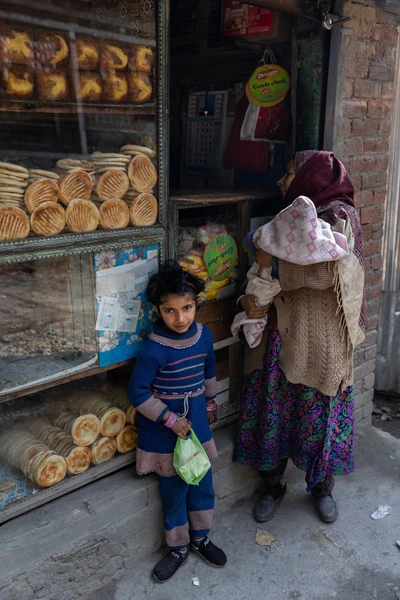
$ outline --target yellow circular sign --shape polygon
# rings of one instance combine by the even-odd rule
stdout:
[[[249,101],[254,104],[263,107],[270,107],[275,105],[284,100],[290,88],[290,74],[282,67],[275,64],[269,64],[258,67],[251,77],[246,86],[246,93]]]

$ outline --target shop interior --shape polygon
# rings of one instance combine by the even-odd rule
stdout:
[[[153,167],[161,171],[157,117],[168,112],[158,106],[157,82],[169,88],[169,187],[163,191],[157,181],[149,191],[164,206],[165,221],[152,223],[152,237],[131,221],[124,227],[138,237],[98,253],[60,253],[58,257],[21,260],[0,265],[3,304],[0,319],[0,523],[135,461],[136,417],[127,400],[126,389],[134,354],[118,351],[122,345],[119,332],[97,332],[99,270],[133,263],[145,280],[162,258],[171,257],[206,281],[197,318],[213,330],[217,363],[219,428],[237,419],[245,355],[244,344],[230,332],[234,301],[251,260],[241,245],[246,233],[268,221],[285,206],[276,186],[295,150],[322,147],[328,56],[327,38],[318,20],[268,9],[267,0],[257,6],[223,0],[183,0],[171,3],[169,54],[166,58],[167,82],[160,82],[160,62],[152,63],[151,74],[142,77],[151,87],[144,101],[137,102],[129,82],[132,71],[128,65],[121,78],[127,81],[126,96],[121,102],[92,98],[86,103],[77,95],[76,80],[68,73],[68,97],[53,103],[40,97],[37,83],[29,100],[4,98],[4,85],[0,90],[0,162],[11,162],[31,170],[65,175],[57,166],[59,160],[93,161],[93,152],[108,153],[111,164],[124,147],[148,148]],[[77,0],[71,0],[66,7],[54,1],[50,23],[66,23],[68,10],[74,10],[76,35],[94,33],[103,40],[109,36],[124,48],[133,37],[157,52],[156,2],[134,32],[125,27],[123,13],[109,8],[106,16]],[[278,66],[274,79],[286,74],[288,84],[273,107],[250,104],[245,86],[257,68],[270,65]],[[143,295],[137,303],[137,330],[121,335],[126,348],[137,349],[154,317]],[[232,253],[212,279],[206,261],[206,249],[232,242]],[[65,458],[64,463],[49,456],[47,468],[42,468],[28,448],[33,436]],[[131,185],[122,200],[130,206],[138,195]],[[41,22],[28,3],[25,9],[28,22]],[[100,224],[92,235],[105,236],[114,234]],[[73,232],[64,229],[48,241],[69,237]],[[1,19],[14,8],[11,0],[3,5]],[[103,167],[100,160],[91,176],[97,181]],[[104,65],[98,66],[93,82],[104,76]],[[99,209],[104,199],[88,196]],[[38,241],[31,231],[27,241]]]

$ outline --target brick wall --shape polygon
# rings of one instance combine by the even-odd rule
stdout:
[[[334,151],[343,161],[352,179],[356,192],[356,202],[363,228],[365,248],[365,276],[367,299],[367,330],[365,342],[355,353],[356,422],[370,420],[373,394],[375,365],[377,350],[377,337],[382,259],[381,250],[391,127],[392,94],[395,71],[396,50],[398,35],[396,17],[375,7],[373,0],[345,0],[342,14],[352,19],[342,24],[339,66]]]

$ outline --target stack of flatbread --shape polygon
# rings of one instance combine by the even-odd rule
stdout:
[[[79,170],[84,171],[91,176],[93,176],[95,172],[95,165],[91,161],[69,158],[64,158],[57,161],[57,167],[61,175],[72,171]]]
[[[65,432],[63,429],[53,426],[46,417],[39,417],[30,421],[30,430],[35,436],[57,454],[65,458],[68,473],[73,474],[77,474],[86,471],[89,467],[91,463],[91,453],[89,448],[75,445],[74,441],[71,435]]]
[[[4,162],[0,162],[0,207],[7,206],[23,209],[25,209],[24,202],[24,196],[25,190],[28,184],[28,170],[23,167],[9,163]]]
[[[75,443],[80,446],[89,446],[96,441],[100,434],[100,423],[97,417],[92,414],[84,414],[80,416],[78,413],[73,413],[67,410],[62,412],[57,416],[51,420],[54,426],[61,428],[66,432],[71,435]]]
[[[67,467],[65,460],[62,456],[58,455],[47,446],[33,436],[29,431],[25,431],[17,428],[13,428],[3,433],[0,438],[0,455],[8,464],[21,470],[27,478],[36,483],[41,487],[49,487],[54,485],[63,479],[66,475]]]
[[[93,414],[98,417],[100,424],[100,431],[103,436],[110,437],[115,437],[122,429],[126,422],[126,414],[121,410],[115,407],[108,401],[106,396],[101,393],[92,393],[89,395],[85,392],[75,392],[72,402],[72,409],[80,414]]]
[[[50,171],[33,168],[28,170],[29,176],[28,180],[28,184],[34,183],[36,181],[40,179],[46,178],[47,179],[54,179],[57,183],[59,179],[59,175],[57,173]]]
[[[130,161],[130,157],[122,153],[111,153],[93,152],[93,162],[95,169],[96,174],[102,174],[107,171],[114,170],[121,170],[126,172],[128,165]]]

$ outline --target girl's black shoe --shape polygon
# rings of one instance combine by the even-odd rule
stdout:
[[[213,544],[209,538],[206,535],[198,544],[194,541],[191,541],[190,545],[190,549],[197,554],[209,565],[213,567],[220,568],[224,567],[227,561],[227,558],[224,552],[219,548]]]
[[[189,552],[187,551],[183,554],[178,550],[171,550],[168,555],[161,559],[156,565],[153,570],[153,577],[158,583],[163,583],[167,581],[175,574],[177,570],[187,562],[189,557]]]

